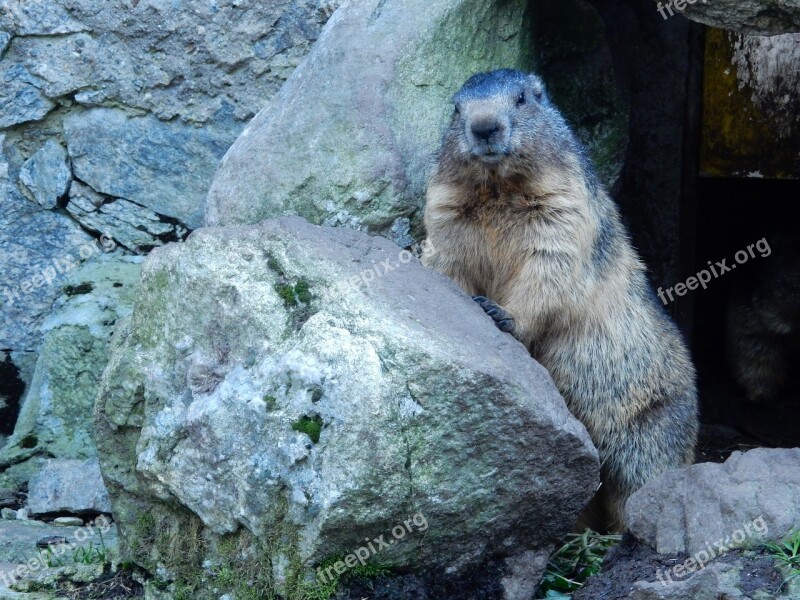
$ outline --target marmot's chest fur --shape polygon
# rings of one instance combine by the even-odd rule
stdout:
[[[429,190],[429,218],[459,234],[445,237],[432,236],[431,240],[443,254],[461,255],[457,265],[449,274],[462,273],[466,276],[460,281],[471,294],[490,296],[503,304],[520,276],[527,278],[529,286],[550,285],[552,281],[581,276],[578,272],[586,266],[589,241],[594,237],[590,215],[573,204],[573,199],[563,195],[543,193],[534,183],[510,179],[480,183],[432,184]],[[462,252],[468,245],[469,251]]]

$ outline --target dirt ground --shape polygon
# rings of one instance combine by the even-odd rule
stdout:
[[[657,574],[659,570],[665,571],[684,561],[688,557],[676,555],[659,555],[652,549],[637,542],[632,537],[626,537],[620,545],[610,550],[603,563],[603,568],[601,572],[587,581],[586,585],[573,595],[573,600],[626,600],[636,581],[658,582]],[[743,561],[742,579],[743,583],[742,591],[747,595],[760,589],[773,590],[777,594],[780,589],[783,578],[770,557],[760,554],[746,557],[742,551],[732,551],[718,560],[728,563],[739,560]]]

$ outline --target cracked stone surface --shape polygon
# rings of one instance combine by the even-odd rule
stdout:
[[[4,317],[0,323],[0,347],[18,352],[37,351],[41,340],[40,326],[51,308],[54,300],[61,292],[68,266],[80,262],[80,249],[94,241],[76,222],[63,214],[46,209],[25,198],[17,188],[1,175],[7,170],[0,152],[0,254],[3,258],[3,268],[0,272],[0,300]]]
[[[67,153],[59,143],[53,140],[48,140],[42,148],[26,161],[20,172],[20,180],[41,206],[50,209],[55,208],[58,202],[68,191],[71,179],[71,173],[68,163]]]
[[[38,351],[41,340],[40,325],[60,291],[61,274],[43,284],[40,275],[56,263],[76,260],[80,246],[93,238],[86,232],[109,234],[121,246],[138,253],[182,237],[200,222],[207,190],[217,163],[249,119],[271,99],[308,50],[338,6],[340,0],[244,0],[226,1],[188,0],[176,3],[156,0],[0,0],[0,249],[5,267],[0,275],[3,318],[0,328],[0,346],[15,356]],[[69,148],[69,168],[75,168],[81,183],[65,213],[42,209],[54,207],[52,192],[36,198],[26,188],[24,167],[41,148]],[[91,200],[92,194],[103,194],[100,205]]]
[[[172,222],[142,206],[124,199],[116,199],[99,194],[90,187],[77,181],[71,185],[69,203],[66,208],[70,215],[85,228],[99,234],[113,235],[114,241],[134,253],[144,253],[169,241],[178,241],[184,239],[188,231],[177,222]]]
[[[64,130],[75,176],[98,192],[132,201],[157,213],[177,219],[192,229],[201,224],[207,187],[219,159],[233,140],[230,131],[216,124],[198,126],[162,121],[152,116],[129,116],[115,109],[96,108],[70,115],[64,119]]]
[[[76,93],[91,103],[117,104],[153,114],[160,118],[206,123],[226,105],[240,121],[251,118],[276,91],[319,34],[321,28],[340,3],[282,0],[266,3],[255,0],[237,0],[233,2],[184,1],[179,4],[157,0],[130,1],[126,0],[0,0],[0,29],[13,37],[4,60],[10,64],[24,64],[43,80],[42,91],[50,97]]]
[[[500,332],[469,297],[388,240],[348,229],[311,226],[300,218],[282,218],[251,227],[199,229],[185,243],[155,249],[145,261],[132,315],[117,331],[96,406],[95,440],[115,513],[139,562],[147,566],[160,551],[138,524],[144,515],[156,522],[185,523],[191,515],[211,537],[242,530],[261,537],[281,523],[297,533],[297,551],[309,563],[361,547],[365,535],[377,536],[421,511],[430,525],[422,536],[416,531],[380,554],[382,564],[463,570],[491,556],[516,556],[531,550],[529,564],[543,568],[548,551],[573,524],[575,516],[597,487],[598,458],[583,426],[571,416],[548,375],[516,340]],[[370,285],[361,274],[381,270],[380,281]]]

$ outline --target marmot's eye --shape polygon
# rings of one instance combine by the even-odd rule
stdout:
[[[524,105],[526,102],[526,96],[524,91],[522,92],[521,92],[517,100],[517,105]]]

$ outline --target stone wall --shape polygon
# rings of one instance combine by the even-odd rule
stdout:
[[[0,361],[10,376],[0,391],[0,407],[15,403],[13,377],[29,383],[42,335],[39,327],[64,286],[64,277],[74,264],[87,260],[79,249],[104,233],[122,253],[142,254],[169,241],[180,240],[200,224],[207,189],[220,158],[254,114],[268,102],[305,54],[336,7],[339,0],[169,0],[0,0],[0,254],[3,258],[0,286],[3,316],[0,326]]]

